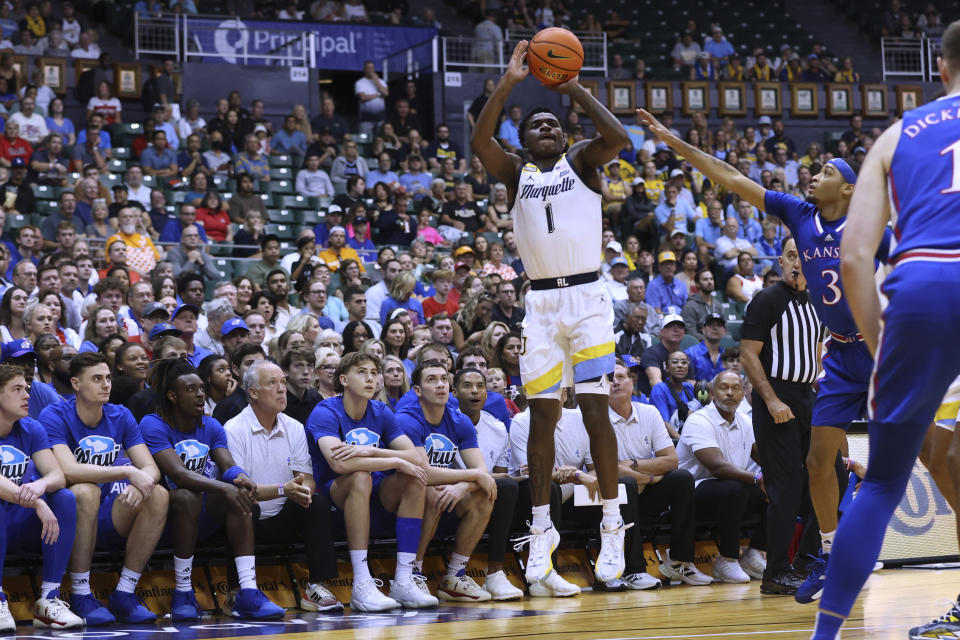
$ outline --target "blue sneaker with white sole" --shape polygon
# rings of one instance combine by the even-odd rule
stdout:
[[[813,602],[821,598],[825,582],[825,573],[829,554],[825,554],[820,556],[810,556],[809,572],[803,583],[797,590],[795,594],[795,599],[797,603],[805,604]]]
[[[100,601],[93,597],[93,594],[88,593],[83,595],[77,595],[75,594],[70,596],[70,609],[85,622],[88,627],[98,627],[107,624],[112,624],[118,620],[107,609]]]

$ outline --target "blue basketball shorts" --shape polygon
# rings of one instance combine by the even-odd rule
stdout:
[[[840,342],[832,339],[827,341],[822,361],[823,374],[818,382],[818,389],[812,416],[812,426],[836,427],[847,430],[852,421],[866,417],[869,386],[873,368],[873,358],[863,341],[848,343]]]

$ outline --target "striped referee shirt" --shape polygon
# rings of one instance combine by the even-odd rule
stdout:
[[[824,329],[806,291],[798,291],[783,282],[779,282],[758,292],[748,306],[741,333],[741,339],[752,340],[763,343],[759,359],[766,375],[771,379],[796,383],[811,384],[815,381],[819,368],[818,349],[824,335]]]

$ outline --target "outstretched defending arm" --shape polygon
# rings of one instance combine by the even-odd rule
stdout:
[[[677,137],[652,115],[643,109],[637,109],[641,119],[659,139],[705,175],[712,183],[721,185],[745,199],[760,210],[765,211],[765,189],[754,181],[744,176],[734,167],[722,160],[707,154]]]
[[[499,115],[503,110],[507,99],[514,86],[525,78],[529,72],[524,66],[526,55],[527,41],[523,40],[516,45],[506,71],[485,104],[477,121],[471,140],[471,149],[479,156],[482,163],[489,173],[505,184],[511,189],[514,184],[518,168],[521,164],[521,159],[515,154],[506,152],[495,138]]]

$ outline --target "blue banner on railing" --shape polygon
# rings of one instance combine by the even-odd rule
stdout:
[[[427,27],[400,27],[329,23],[273,22],[229,19],[187,18],[188,41],[192,55],[202,54],[204,61],[234,64],[272,65],[293,64],[293,60],[302,59],[306,39],[297,32],[316,34],[316,67],[323,69],[358,71],[366,59],[376,61],[378,68],[383,59],[428,40],[436,35],[436,29]]]

